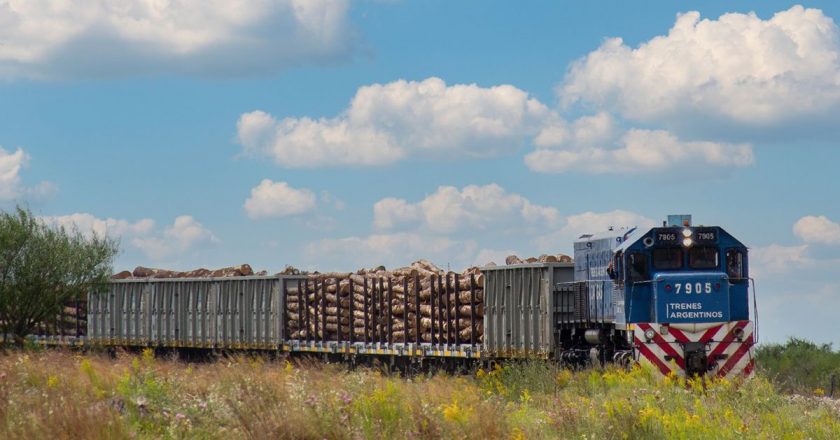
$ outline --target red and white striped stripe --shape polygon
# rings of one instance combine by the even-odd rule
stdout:
[[[688,342],[701,342],[706,344],[706,354],[709,362],[713,367],[708,374],[728,378],[739,376],[751,377],[754,372],[754,325],[752,321],[734,321],[723,323],[695,324],[672,324],[642,323],[634,324],[632,334],[635,351],[634,355],[637,362],[650,364],[665,375],[673,372],[679,375],[685,376],[685,360],[682,345]],[[648,329],[653,330],[653,337],[649,341],[645,334]],[[736,329],[744,330],[740,340],[736,337]]]

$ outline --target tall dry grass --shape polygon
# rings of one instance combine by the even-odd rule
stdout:
[[[246,357],[201,364],[189,364],[167,359],[156,359],[150,350],[138,355],[121,354],[116,360],[101,356],[48,351],[44,352],[12,352],[0,356],[0,438],[16,439],[183,438],[278,438],[283,439],[440,438],[840,438],[840,407],[826,399],[787,396],[777,393],[769,382],[760,377],[743,384],[721,381],[706,383],[682,381],[676,378],[662,379],[645,369],[570,372],[542,362],[509,365],[469,376],[434,375],[410,378],[386,376],[372,370],[348,370],[341,367],[316,364],[301,365]]]

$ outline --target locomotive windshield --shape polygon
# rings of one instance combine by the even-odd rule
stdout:
[[[683,267],[683,253],[681,248],[671,247],[666,247],[662,248],[654,249],[652,253],[653,257],[653,264],[656,269],[677,269]]]
[[[717,247],[705,246],[698,246],[689,250],[689,267],[695,269],[704,269],[719,268],[719,253]]]

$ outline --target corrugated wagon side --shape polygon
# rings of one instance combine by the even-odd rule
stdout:
[[[287,337],[282,311],[285,307],[285,292],[288,285],[297,282],[302,276],[248,277],[173,279],[114,280],[104,290],[89,293],[88,310],[88,337],[91,344],[107,345],[174,347],[182,348],[277,349]]]
[[[574,275],[574,263],[535,263],[518,265],[487,267],[480,269],[485,277],[484,351],[489,357],[508,358],[535,357],[548,359],[558,345],[556,340],[555,303],[554,286],[558,283],[573,281]]]

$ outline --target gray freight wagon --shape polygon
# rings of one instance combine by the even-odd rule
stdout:
[[[273,276],[269,277],[249,276],[245,277],[213,278],[113,280],[105,291],[89,293],[88,306],[87,336],[91,343],[107,345],[178,347],[190,348],[275,349],[286,339],[282,310],[284,306],[284,293],[289,283],[297,283],[301,276]]]

